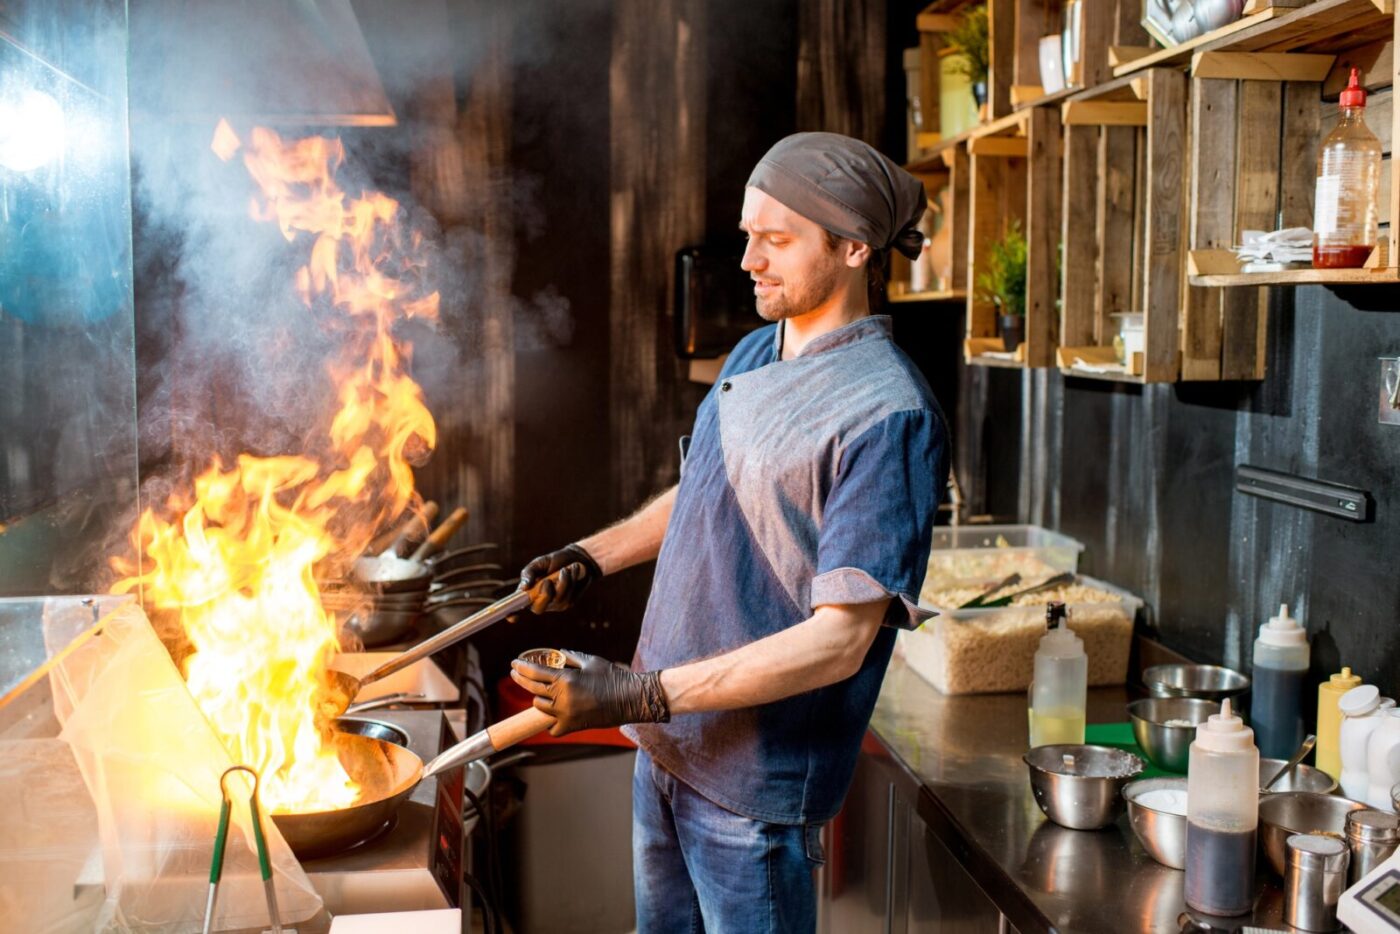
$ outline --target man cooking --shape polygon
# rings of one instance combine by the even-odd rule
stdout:
[[[747,183],[740,226],[749,239],[741,265],[753,278],[758,313],[772,323],[740,341],[699,410],[683,456],[680,482],[624,521],[525,566],[522,587],[538,586],[534,612],[565,609],[598,577],[656,558],[655,576],[632,668],[573,652],[580,668],[550,670],[515,661],[512,676],[556,722],[551,733],[620,725],[639,747],[634,778],[634,870],[639,932],[813,931],[816,922],[812,870],[823,860],[818,829],[840,809],[898,629],[918,626],[931,614],[915,605],[927,560],[934,516],[947,473],[947,436],[943,415],[924,378],[892,341],[890,319],[871,315],[867,291],[890,248],[915,259],[924,239],[916,225],[927,204],[922,184],[863,142],[831,133],[803,133],[784,138],[763,157]]]

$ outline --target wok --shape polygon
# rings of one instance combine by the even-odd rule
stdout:
[[[532,706],[476,733],[425,763],[409,749],[381,737],[394,727],[372,721],[339,720],[336,724],[335,743],[338,756],[350,777],[361,785],[361,795],[356,804],[330,811],[271,815],[293,853],[303,861],[347,850],[377,836],[423,779],[478,761],[550,728],[555,719]],[[557,650],[531,650],[530,661],[559,668],[573,661]]]

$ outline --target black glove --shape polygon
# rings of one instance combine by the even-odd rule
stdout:
[[[521,570],[520,589],[531,591],[531,608],[535,615],[568,609],[593,581],[603,576],[600,567],[587,551],[576,543],[532,560]]]
[[[534,706],[557,719],[549,732],[556,737],[578,730],[610,727],[639,722],[668,722],[670,718],[668,702],[660,682],[660,671],[637,673],[624,666],[593,655],[566,651],[571,667],[556,669],[538,666],[519,660],[512,662],[511,679],[535,696]]]

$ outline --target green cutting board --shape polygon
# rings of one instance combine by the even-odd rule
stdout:
[[[1136,742],[1130,722],[1121,723],[1099,723],[1086,725],[1085,738],[1086,743],[1118,748],[1132,753],[1142,759],[1147,766],[1138,778],[1142,779],[1160,777],[1179,777],[1182,773],[1170,772],[1155,766]]]

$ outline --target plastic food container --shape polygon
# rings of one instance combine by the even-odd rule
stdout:
[[[963,610],[921,602],[941,613],[916,630],[900,632],[899,641],[908,666],[946,695],[1026,691],[1032,679],[1035,655],[1044,630],[1045,602],[1024,606]],[[1089,686],[1123,684],[1126,680],[1134,621],[1143,601],[1124,590],[1082,575],[1077,583],[1103,592],[1103,598],[1090,601],[1066,601],[1070,614],[1068,627],[1083,641],[1088,661]],[[1043,575],[1027,577],[1026,585],[1035,584]],[[1046,601],[1058,599],[1053,592],[1044,595]]]
[[[985,525],[987,526],[935,527],[923,592],[952,587],[986,585],[1019,572],[1028,583],[1066,571],[1075,572],[1084,546],[1071,537],[1035,525]]]

